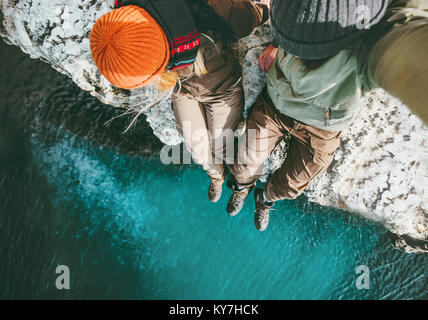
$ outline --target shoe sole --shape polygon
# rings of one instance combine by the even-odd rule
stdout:
[[[263,232],[268,228],[269,222],[267,224],[264,228],[259,228],[257,225],[256,220],[257,222],[256,217],[256,213],[254,216],[254,221],[256,229],[260,232]],[[255,204],[255,208],[257,208],[258,201],[257,197],[260,192],[259,190],[263,190],[261,189],[256,189],[254,193]]]

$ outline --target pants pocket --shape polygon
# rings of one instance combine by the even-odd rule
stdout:
[[[313,161],[318,164],[326,168],[330,165],[334,158],[334,154],[340,146],[340,133],[338,136],[333,138],[329,140],[325,140],[315,136],[311,136],[311,146],[313,150]]]

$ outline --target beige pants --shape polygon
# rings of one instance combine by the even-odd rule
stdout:
[[[276,201],[284,199],[294,199],[300,195],[313,179],[326,170],[332,162],[334,153],[340,145],[340,132],[331,132],[304,124],[280,113],[271,103],[265,89],[255,103],[247,124],[246,139],[241,139],[235,163],[230,169],[239,187],[248,187],[254,185],[262,174],[264,162],[275,148],[287,134],[292,134],[291,143],[287,157],[282,167],[275,172],[266,185],[265,194],[269,201]]]
[[[224,171],[224,167],[223,163],[233,163],[234,151],[234,133],[240,121],[244,105],[244,96],[242,84],[240,83],[235,86],[225,91],[211,93],[208,95],[197,97],[187,93],[181,93],[173,96],[173,107],[178,130],[183,135],[186,147],[192,155],[193,160],[198,164],[202,166],[209,176],[213,178],[219,178],[223,177]]]

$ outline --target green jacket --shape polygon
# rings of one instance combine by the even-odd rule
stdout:
[[[309,125],[329,131],[343,131],[357,114],[362,101],[362,86],[358,72],[358,66],[357,59],[349,54],[347,50],[342,51],[322,66],[314,71],[306,72],[299,59],[291,55],[286,54],[283,49],[279,49],[276,60],[268,75],[267,89],[272,102],[281,113]]]

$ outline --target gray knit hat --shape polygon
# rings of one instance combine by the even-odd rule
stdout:
[[[321,59],[331,56],[348,47],[363,33],[379,22],[385,14],[389,1],[385,0],[272,0],[271,9],[271,23],[273,35],[279,46],[291,54],[306,59]]]

